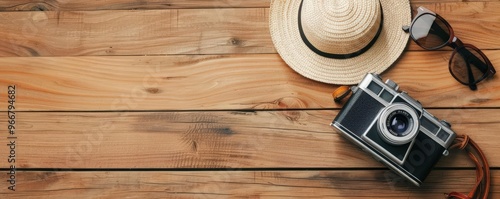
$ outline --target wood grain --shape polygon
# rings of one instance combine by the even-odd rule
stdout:
[[[0,83],[0,97],[6,99],[7,85],[16,85],[18,90],[16,110],[21,111],[36,111],[123,110],[186,110],[269,109],[340,108],[340,104],[334,104],[330,94],[337,86],[318,83],[300,76],[291,69],[275,54],[258,55],[188,56],[68,57],[0,58],[0,72],[2,76]],[[500,82],[493,78],[478,84],[478,91],[470,91],[467,86],[462,85],[452,78],[447,68],[450,52],[441,51],[437,52],[406,52],[400,61],[382,77],[391,79],[400,84],[401,89],[406,91],[426,107],[500,107],[500,102]],[[500,51],[485,51],[494,65],[500,65]],[[7,101],[1,100],[0,110],[7,110]]]
[[[16,164],[18,168],[178,168],[365,168],[385,168],[338,134],[329,125],[338,112],[330,110],[304,111],[251,111],[179,112],[147,112],[141,113],[119,112],[18,112],[16,116],[17,155]],[[442,109],[429,111],[435,115],[450,122],[457,133],[470,135],[482,148],[487,155],[492,167],[500,167],[500,148],[497,137],[500,126],[499,110],[491,109]],[[452,155],[441,159],[438,167],[450,168],[461,167],[474,167],[463,152],[451,151]],[[0,157],[8,157],[9,150],[0,150]],[[0,161],[1,168],[7,168],[7,161]],[[6,121],[1,121],[0,126],[7,126]]]
[[[264,8],[269,7],[271,0],[254,0],[250,1],[244,0],[224,0],[226,1],[216,0],[209,1],[203,0],[192,0],[176,1],[172,0],[168,1],[162,0],[143,0],[139,1],[133,0],[110,0],[106,1],[92,0],[58,0],[41,2],[34,0],[4,0],[0,2],[0,11],[68,11],[99,10],[113,10],[146,9],[161,9],[184,8],[235,8],[262,7]],[[499,0],[442,0],[438,2],[494,2]],[[418,5],[428,3],[435,3],[437,0],[411,0],[412,5]]]
[[[268,25],[268,8],[230,8],[228,9],[178,9],[156,10],[115,10],[93,11],[56,11],[34,12],[0,12],[0,56],[4,57],[17,56],[44,56],[137,55],[196,54],[272,53],[276,53],[270,35]],[[444,3],[426,5],[447,19],[455,30],[457,36],[467,43],[471,43],[482,49],[500,49],[500,39],[497,35],[498,31],[497,25],[500,20],[500,2],[490,2]],[[423,50],[411,41],[409,50]]]
[[[438,170],[432,171],[428,178],[421,187],[416,187],[403,181],[387,170],[353,171],[248,171],[229,170],[224,171],[198,172],[194,171],[184,172],[53,172],[19,172],[17,190],[13,192],[6,189],[0,189],[0,198],[65,198],[70,195],[74,198],[87,198],[91,197],[108,198],[174,198],[178,199],[191,198],[281,198],[333,198],[337,199],[352,198],[406,198],[410,199],[431,198],[443,198],[443,194],[453,191],[467,193],[473,185],[475,173],[470,170]],[[489,198],[496,198],[500,196],[498,184],[500,173],[497,169],[492,174],[492,187]],[[1,185],[8,186],[2,181]]]
[[[210,54],[275,52],[269,37],[267,14],[267,9],[261,8],[251,9],[189,9],[126,11],[88,11],[12,12],[0,13],[1,42],[4,44],[0,46],[0,56],[69,56],[92,55],[147,55],[170,54]]]
[[[177,0],[143,0],[139,1],[135,0],[110,0],[106,1],[96,0],[62,0],[46,1],[42,2],[34,0],[4,0],[0,2],[0,10],[5,11],[28,11],[32,10],[37,11],[72,11],[76,10],[80,11],[85,10],[108,10],[151,9],[161,9],[184,8],[242,8],[269,7],[270,1],[268,0],[254,0],[250,1],[244,0],[213,0],[209,1],[205,0],[185,0],[181,1]]]

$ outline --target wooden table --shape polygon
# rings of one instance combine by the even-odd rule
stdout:
[[[2,0],[0,5],[0,109],[3,113],[0,117],[0,198],[115,198],[442,198],[444,193],[453,191],[468,192],[473,186],[475,175],[474,166],[462,151],[452,150],[450,156],[442,158],[420,189],[405,182],[336,133],[329,125],[342,106],[333,103],[330,94],[337,86],[315,82],[298,75],[284,63],[273,47],[268,28],[269,0],[238,0],[220,1],[196,0],[170,1],[148,0],[58,0],[42,2],[31,0]],[[447,69],[451,50],[425,51],[410,41],[408,49],[401,58],[383,77],[392,79],[436,116],[449,121],[457,133],[470,135],[484,150],[493,168],[491,198],[500,198],[500,154],[500,82],[497,76],[481,83],[475,92],[455,81]],[[500,0],[472,0],[465,2],[457,0],[414,0],[412,8],[422,5],[437,12],[450,22],[459,38],[482,49],[496,67],[500,68]],[[15,178],[15,191],[9,190],[9,178]],[[8,127],[13,120],[15,129],[11,136]],[[15,102],[9,104],[9,96],[15,96]],[[14,113],[15,119],[7,118]]]

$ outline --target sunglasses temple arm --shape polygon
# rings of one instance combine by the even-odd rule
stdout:
[[[457,52],[460,52],[458,53],[464,57],[464,58],[471,59],[474,64],[481,72],[485,73],[487,72],[489,67],[488,67],[486,63],[483,62],[474,55],[468,50],[466,48],[462,48]],[[449,40],[450,36],[448,32],[443,29],[442,28],[442,27],[434,23],[433,23],[431,27],[432,27],[438,36],[444,41]],[[464,45],[462,41],[456,37],[454,37],[449,45],[453,48],[455,49],[459,47]]]
[[[464,48],[460,48],[458,51],[458,52],[464,59],[465,60],[470,60],[470,62],[467,62],[469,69],[469,63],[473,63],[473,65],[479,69],[482,73],[487,73],[489,68],[488,65],[481,60],[468,50],[469,49]]]
[[[468,50],[465,48],[461,48],[458,52],[463,58],[468,59],[472,59],[472,62],[481,72],[486,73],[488,70],[488,65],[479,59]],[[438,36],[444,41],[446,41],[450,39],[450,34],[446,31],[440,26],[435,23],[433,23],[431,27],[432,27]],[[455,49],[464,45],[462,41],[456,37],[454,37],[449,45],[453,48]]]
[[[431,30],[432,28],[438,36],[444,41],[449,41],[450,37],[450,33],[445,30],[441,27],[435,23],[434,22],[431,26]]]
[[[471,67],[469,63],[471,63],[466,59],[465,58],[467,70],[468,76],[469,84],[468,84],[471,90],[477,90],[477,87],[475,83],[476,80],[474,79],[474,75],[473,75]]]

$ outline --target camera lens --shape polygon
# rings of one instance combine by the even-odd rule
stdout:
[[[405,144],[413,140],[418,132],[419,126],[419,120],[417,115],[414,109],[405,104],[401,103],[397,103],[390,105],[383,110],[378,120],[378,129],[382,139],[388,143],[395,145],[400,145]]]
[[[399,110],[390,115],[387,122],[389,132],[390,130],[393,135],[400,137],[405,136],[408,132],[408,128],[410,125],[409,121],[410,123],[411,118],[407,118],[410,116],[407,112]]]

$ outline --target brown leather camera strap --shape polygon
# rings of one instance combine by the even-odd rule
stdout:
[[[484,154],[478,145],[467,135],[460,135],[455,139],[455,143],[449,148],[457,148],[466,151],[471,159],[474,163],[476,167],[476,181],[475,185],[471,191],[467,195],[462,193],[452,192],[446,195],[447,198],[452,199],[487,199],[489,194],[490,186],[490,170],[488,162]]]
[[[332,94],[332,95],[334,102],[339,103],[343,99],[349,95],[351,91],[349,86],[339,86]]]

